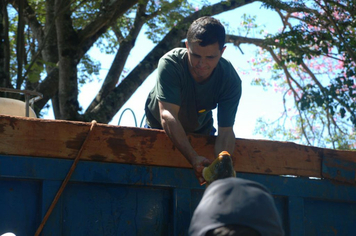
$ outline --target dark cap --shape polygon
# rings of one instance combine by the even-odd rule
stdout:
[[[280,217],[277,210],[272,196],[266,187],[256,182],[239,178],[231,177],[214,181],[205,191],[201,201],[194,212],[189,229],[189,235],[194,236],[204,236],[208,231],[222,226],[231,225],[241,225],[249,227],[256,230],[263,236],[283,236],[284,233]]]

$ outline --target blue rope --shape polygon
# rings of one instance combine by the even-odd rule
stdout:
[[[135,123],[135,127],[137,127],[137,122],[136,117],[134,112],[131,108],[127,108],[123,110],[120,116],[118,123],[118,125],[120,125],[122,117],[127,110],[130,111],[133,116]],[[144,127],[142,126],[145,119],[145,114],[144,114],[141,120],[140,127]]]
[[[123,109],[125,110],[121,113],[118,123],[119,126],[123,115],[127,110],[131,111],[132,114],[135,122],[135,127],[137,127],[137,122],[135,114],[131,108],[125,108],[127,109]]]

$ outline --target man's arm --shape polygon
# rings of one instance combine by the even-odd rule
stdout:
[[[198,155],[191,145],[181,124],[178,118],[178,114],[180,107],[177,105],[170,103],[159,101],[159,105],[161,122],[163,128],[168,136],[172,141],[175,146],[179,150],[192,166],[195,172],[195,174],[201,185],[205,182],[204,178],[202,176],[202,172],[203,168],[212,162],[208,159]]]
[[[221,151],[226,151],[230,153],[231,157],[233,157],[233,154],[235,146],[235,135],[232,127],[218,127],[218,135],[215,144],[215,156],[216,158]]]

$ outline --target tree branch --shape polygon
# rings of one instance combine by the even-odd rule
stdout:
[[[147,0],[144,4],[139,4],[138,6],[136,15],[133,26],[130,30],[128,35],[121,43],[119,49],[116,54],[115,58],[105,79],[100,90],[94,99],[88,107],[86,112],[87,112],[95,108],[102,99],[107,96],[109,92],[113,90],[118,82],[126,61],[131,51],[135,44],[138,35],[147,19],[145,13],[147,4]]]
[[[187,29],[194,20],[202,16],[219,14],[220,13],[240,7],[255,1],[256,0],[249,0],[241,1],[237,0],[235,1],[231,1],[231,4],[219,3],[203,8],[200,10],[193,13],[185,18],[165,36],[163,40],[153,49],[119,85],[113,90],[93,109],[89,112],[85,114],[85,120],[90,120],[95,119],[99,122],[106,123],[110,122],[111,119],[149,75],[156,69],[158,59],[171,49],[178,46],[181,40],[185,38]]]
[[[335,30],[339,36],[340,39],[346,49],[348,53],[351,57],[354,62],[356,63],[356,56],[353,51],[349,46],[349,44],[344,38],[343,33],[339,28],[329,10],[330,9],[328,9],[320,4],[318,1],[316,1],[319,6],[324,10],[328,17],[331,24],[334,26]],[[328,3],[324,1],[325,5]]]
[[[110,24],[106,25],[108,26],[103,25],[103,20],[104,22],[106,16],[106,20],[112,21],[120,17],[125,12],[131,7],[127,6],[133,6],[138,0],[133,1],[117,0],[111,5],[110,10],[115,12],[111,18],[107,15],[102,15],[95,20],[94,20],[86,27],[84,31],[78,33],[78,39],[80,43],[77,53],[78,54],[78,58],[82,58],[84,54],[88,51],[97,39],[109,28]],[[45,94],[44,98],[37,102],[36,101],[36,105],[40,111],[47,103],[58,91],[59,75],[58,76],[59,70],[54,68],[47,75],[47,76],[35,90],[39,92]],[[121,2],[125,2],[124,4],[125,8],[119,8]],[[101,21],[96,24],[96,20]],[[96,26],[102,26],[101,28],[95,27]],[[79,61],[76,62],[79,63]]]
[[[43,28],[42,26],[37,19],[36,14],[29,4],[27,0],[23,0],[24,8],[24,18],[26,22],[26,24],[28,24],[32,31],[39,44],[42,44],[44,32],[43,33]],[[19,9],[19,4],[18,6],[19,1],[15,0],[11,0],[10,2],[13,7],[18,11]]]
[[[105,8],[106,10],[101,12],[98,17],[88,24],[82,31],[78,32],[78,36],[81,47],[86,48],[93,43],[93,38],[95,42],[98,37],[110,27],[111,23],[121,16],[128,10],[138,2],[138,0],[133,0],[129,1],[125,0],[116,0],[114,1],[110,1],[110,4]],[[86,51],[88,50],[83,50]]]
[[[323,86],[320,82],[315,76],[314,74],[304,62],[303,60],[301,64],[303,68],[306,71],[312,79],[319,88],[320,90],[324,95],[326,98],[325,90]],[[333,96],[331,93],[331,96],[343,106],[350,114],[355,120],[356,118],[356,116],[351,109],[350,106],[341,99],[336,96]]]

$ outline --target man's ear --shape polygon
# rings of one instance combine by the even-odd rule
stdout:
[[[221,55],[222,55],[226,48],[226,46],[224,46],[221,51]]]
[[[185,44],[186,48],[189,49],[189,45],[187,40],[186,39]]]

